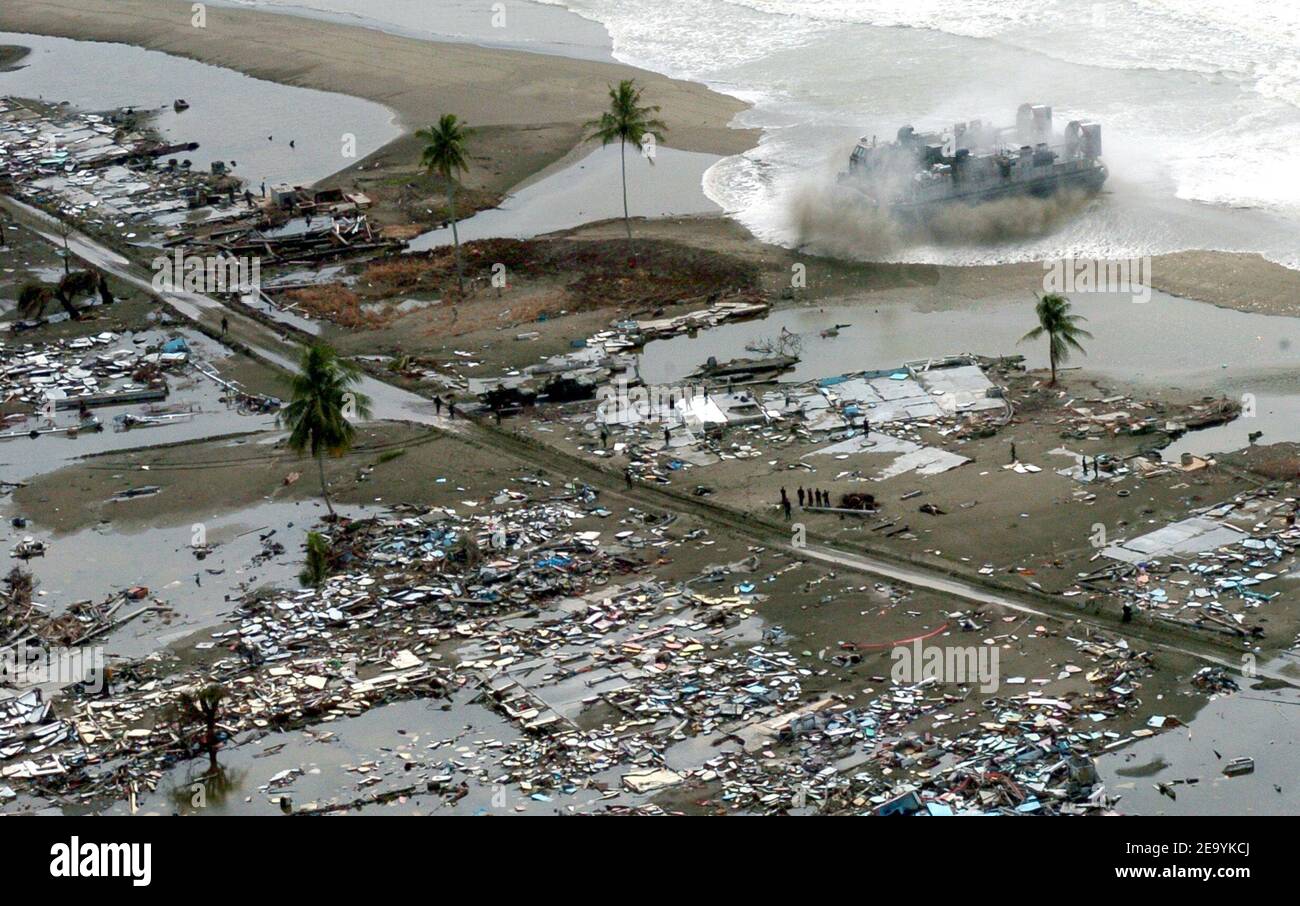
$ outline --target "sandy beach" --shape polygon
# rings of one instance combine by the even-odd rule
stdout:
[[[727,126],[745,104],[699,85],[618,64],[459,44],[427,42],[329,22],[246,10],[208,7],[205,28],[192,27],[191,4],[166,0],[7,0],[0,9],[0,30],[130,44],[232,69],[258,78],[355,96],[381,103],[396,112],[405,131],[412,132],[451,112],[480,130],[472,148],[478,172],[470,174],[469,184],[499,193],[527,175],[516,163],[522,157],[533,171],[565,156],[581,137],[581,124],[595,117],[606,104],[607,84],[631,77],[644,87],[646,102],[662,106],[671,125],[665,144],[682,150],[722,154],[738,153],[754,145],[758,133]]]

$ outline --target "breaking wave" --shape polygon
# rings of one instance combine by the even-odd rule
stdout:
[[[874,206],[854,190],[822,182],[805,184],[792,189],[786,212],[785,232],[796,247],[827,256],[865,260],[892,260],[918,245],[956,248],[977,245],[985,247],[1040,238],[1050,235],[1084,210],[1090,199],[1083,192],[1064,192],[1048,198],[1025,197],[1001,199],[978,205],[952,205],[941,208],[922,221],[900,220],[886,210]]]

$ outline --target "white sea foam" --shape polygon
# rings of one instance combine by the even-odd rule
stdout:
[[[1184,248],[1252,249],[1289,266],[1300,267],[1300,181],[1292,177],[1294,152],[1300,145],[1300,4],[1261,0],[859,0],[535,0],[603,25],[616,59],[673,76],[698,80],[753,103],[737,124],[764,130],[759,148],[714,166],[704,179],[707,194],[762,238],[790,243],[791,207],[806,202],[808,176],[843,160],[854,139],[862,133],[887,135],[904,122],[931,128],[978,115],[1008,122],[1017,103],[1026,99],[1053,103],[1061,120],[1084,115],[1104,122],[1106,158],[1112,169],[1107,203],[1041,237],[1008,242],[906,247],[896,253],[911,260],[1004,261],[1060,252],[1145,254]],[[302,4],[427,32],[477,32],[479,6],[456,1],[447,6],[422,0],[254,0],[255,5],[286,8]],[[528,43],[539,36],[512,32],[556,25],[513,13],[512,26],[470,39]],[[565,36],[549,36],[563,54]],[[510,0],[506,7],[523,13],[521,0]]]
[[[1195,247],[1254,250],[1289,266],[1300,267],[1300,181],[1292,178],[1294,149],[1300,145],[1300,7],[1257,0],[1018,0],[698,0],[540,0],[602,23],[609,32],[616,58],[678,77],[697,79],[756,102],[741,122],[766,130],[760,148],[710,169],[704,184],[710,196],[762,238],[792,244],[798,241],[790,223],[812,216],[809,200],[834,194],[809,190],[808,176],[846,154],[856,133],[884,132],[909,121],[930,126],[973,115],[996,115],[1005,122],[1023,91],[1052,91],[1032,99],[1053,102],[1064,116],[1089,115],[1104,121],[1112,203],[1036,238],[894,248],[890,258],[955,262],[1022,260],[1044,254],[1155,253]],[[937,54],[935,66],[951,68],[952,77],[927,94],[890,53],[900,43]],[[889,39],[864,27],[903,29]],[[832,224],[844,212],[826,212]]]

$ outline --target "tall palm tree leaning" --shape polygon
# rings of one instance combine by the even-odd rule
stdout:
[[[465,144],[474,131],[465,126],[454,114],[443,114],[435,126],[420,130],[415,134],[425,144],[420,163],[429,174],[438,174],[447,184],[448,202],[452,231],[459,292],[464,295],[463,268],[459,244],[455,206],[455,193],[460,174],[468,171],[468,157]]]
[[[653,117],[661,109],[657,106],[640,106],[642,90],[635,86],[634,80],[627,79],[609,87],[610,107],[600,117],[585,124],[584,128],[589,131],[587,139],[599,139],[604,147],[617,140],[620,144],[623,204],[625,225],[629,247],[632,239],[627,196],[626,161],[626,145],[630,142],[640,149],[647,135],[652,136],[659,142],[663,141],[662,133],[668,129],[662,121]],[[653,157],[646,158],[653,164]]]
[[[316,344],[305,350],[300,361],[300,370],[291,380],[292,399],[278,416],[280,423],[290,429],[288,447],[299,455],[308,451],[317,460],[322,492],[330,517],[334,516],[323,467],[323,455],[341,456],[351,448],[355,437],[355,430],[349,418],[365,419],[370,416],[370,398],[351,389],[361,381],[361,374],[356,365],[340,358],[332,348],[323,344]]]
[[[1037,300],[1036,309],[1039,326],[1028,332],[1020,342],[1037,339],[1045,334],[1049,337],[1049,359],[1051,370],[1050,386],[1056,386],[1057,365],[1068,361],[1072,348],[1087,355],[1078,339],[1083,338],[1091,339],[1093,335],[1077,324],[1087,318],[1071,313],[1071,303],[1067,298],[1058,294],[1046,294]]]

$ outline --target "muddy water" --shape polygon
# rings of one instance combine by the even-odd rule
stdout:
[[[558,810],[592,805],[602,799],[596,790],[581,790],[569,795],[524,795],[516,787],[493,784],[490,779],[502,775],[497,744],[513,741],[520,733],[500,716],[471,701],[473,694],[461,693],[449,710],[443,700],[410,700],[375,708],[357,717],[320,723],[301,731],[269,735],[240,744],[228,744],[219,755],[229,789],[198,797],[199,791],[212,789],[203,779],[208,767],[205,758],[177,765],[163,779],[156,792],[140,801],[143,813],[238,814],[280,814],[279,797],[288,796],[297,808],[310,808],[417,786],[417,791],[403,801],[368,806],[350,813],[459,814],[463,815],[552,814]],[[449,776],[448,786],[467,783],[467,794],[456,802],[444,802],[442,796],[423,788],[428,776]],[[118,804],[110,813],[126,813],[125,804]],[[298,772],[271,783],[273,778],[287,771]],[[622,794],[615,802],[629,802],[632,797]]]
[[[62,102],[84,110],[98,111],[127,106],[159,112],[154,124],[169,142],[199,142],[198,150],[177,155],[205,170],[214,159],[237,163],[232,171],[257,189],[262,182],[309,185],[371,153],[400,135],[393,112],[369,101],[255,79],[233,71],[158,52],[123,45],[0,32],[0,43],[30,47],[32,51],[14,71],[0,72],[0,94]],[[355,136],[356,158],[344,158],[344,134]],[[190,109],[177,114],[171,104],[180,97],[190,102]]]
[[[1300,439],[1300,319],[1239,312],[1154,292],[1149,302],[1137,304],[1129,294],[1081,294],[1073,298],[1075,311],[1089,319],[1085,325],[1095,338],[1083,341],[1087,355],[1075,355],[1067,366],[1118,380],[1130,380],[1153,390],[1177,389],[1238,398],[1251,394],[1257,415],[1219,428],[1187,435],[1165,454],[1225,452],[1245,446],[1249,432],[1263,431],[1263,442]],[[802,360],[786,380],[805,381],[852,371],[895,367],[906,361],[961,352],[989,355],[1024,355],[1030,368],[1047,367],[1046,342],[1019,342],[1035,322],[1032,300],[993,300],[944,308],[901,296],[856,304],[797,307],[775,312],[765,319],[726,325],[691,338],[685,335],[648,344],[642,357],[641,374],[648,383],[677,383],[712,355],[721,360],[750,355],[745,344],[776,337],[783,328],[802,336]],[[821,330],[843,324],[837,337],[822,338]]]
[[[221,624],[244,593],[265,586],[295,589],[302,565],[305,536],[325,511],[318,500],[270,502],[228,513],[196,513],[181,522],[134,530],[107,523],[66,535],[55,535],[32,526],[15,530],[6,524],[0,532],[0,543],[9,548],[26,536],[46,541],[47,554],[24,564],[38,583],[37,594],[41,604],[55,614],[81,599],[102,600],[133,585],[148,588],[148,598],[123,606],[119,618],[156,599],[169,607],[167,615],[147,614],[96,640],[111,658],[138,658]],[[367,508],[338,506],[341,514],[358,519],[373,514]],[[266,558],[263,539],[283,545],[283,552]],[[199,537],[211,550],[200,560],[193,547]],[[128,515],[131,501],[113,504]]]
[[[1293,815],[1300,811],[1300,788],[1295,767],[1300,763],[1300,690],[1251,691],[1244,682],[1241,693],[1215,698],[1197,716],[1190,727],[1178,727],[1139,742],[1098,762],[1099,772],[1109,794],[1124,796],[1118,808],[1126,813],[1157,815],[1234,814],[1247,815]],[[1230,759],[1245,756],[1255,758],[1255,773],[1226,778],[1221,770]],[[1168,784],[1177,799],[1172,799],[1155,788],[1156,783]],[[1196,779],[1196,783],[1174,785],[1174,781]],[[1296,655],[1285,656],[1295,668]],[[1160,714],[1159,702],[1153,710]]]
[[[114,451],[275,428],[274,415],[243,414],[221,400],[225,389],[187,366],[167,372],[169,393],[165,401],[94,408],[93,413],[103,426],[102,432],[83,432],[73,438],[64,433],[44,434],[34,439],[26,436],[0,439],[0,477],[17,482],[60,468],[82,457]],[[121,335],[116,342],[86,351],[91,355],[156,343],[179,335],[190,345],[192,359],[200,359],[218,366],[230,353],[198,332],[183,330]],[[151,406],[166,407],[167,411],[192,411],[192,417],[162,425],[121,430],[113,423],[116,416],[146,414]],[[78,422],[77,410],[60,410],[52,420],[55,427],[72,427]],[[35,418],[23,423],[9,423],[6,432],[50,426],[51,419]],[[139,484],[148,484],[147,473],[141,473]]]
[[[611,145],[596,149],[579,160],[523,188],[506,199],[498,208],[484,211],[457,224],[460,241],[497,237],[526,238],[595,221],[623,217],[619,146]],[[719,160],[718,156],[659,147],[652,163],[633,148],[627,151],[629,213],[633,217],[658,217],[721,212],[720,207],[705,196],[702,186],[704,173]],[[452,243],[451,229],[445,228],[424,233],[410,243],[410,251],[420,251]]]

